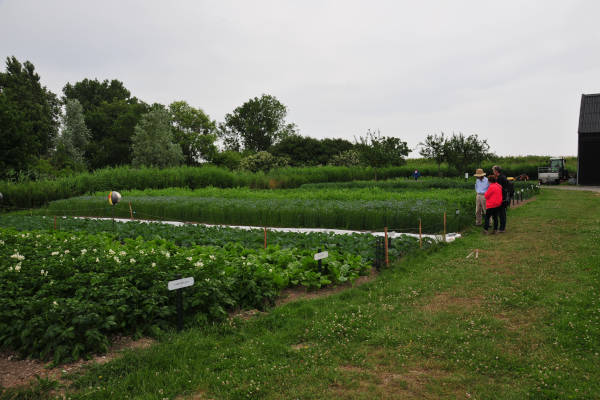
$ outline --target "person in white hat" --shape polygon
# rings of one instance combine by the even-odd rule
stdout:
[[[475,184],[476,198],[476,225],[482,225],[482,218],[486,212],[486,203],[485,194],[489,186],[489,183],[485,173],[481,168],[478,168],[474,175],[476,178]]]

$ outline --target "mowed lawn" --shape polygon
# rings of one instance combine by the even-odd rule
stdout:
[[[448,399],[600,398],[600,193],[543,190],[536,200],[510,211],[505,235],[485,236],[475,227],[461,240],[430,253],[398,261],[369,283],[323,298],[291,302],[247,319],[236,319],[220,325],[164,335],[152,348],[127,352],[122,358],[94,367],[72,381],[66,393],[70,398],[101,399],[113,398],[166,399]]]

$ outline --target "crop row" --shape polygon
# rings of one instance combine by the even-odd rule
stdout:
[[[307,183],[336,182],[377,179],[382,180],[409,176],[416,165],[424,176],[455,176],[464,174],[453,171],[446,166],[439,169],[435,164],[416,160],[412,164],[398,167],[379,168],[361,167],[314,167],[274,169],[268,173],[254,173],[229,170],[212,166],[167,168],[163,169],[122,167],[101,169],[90,173],[86,173],[50,180],[18,182],[0,182],[0,191],[4,196],[3,206],[13,208],[28,208],[42,206],[54,200],[63,199],[99,191],[143,189],[153,189],[179,187],[194,189],[208,186],[223,187],[245,187],[266,189],[285,188],[295,188]],[[505,172],[510,175],[526,173],[535,178],[538,161],[529,164],[521,162],[512,162],[512,165],[504,165]],[[483,165],[488,171],[491,165]]]
[[[167,240],[125,239],[122,243],[105,234],[88,234],[77,232],[18,231],[13,229],[0,228],[0,347],[15,350],[25,356],[62,361],[106,350],[112,335],[155,334],[173,325],[175,310],[172,292],[167,291],[167,282],[179,276],[195,278],[194,286],[185,290],[184,307],[188,325],[226,317],[228,311],[240,308],[262,308],[276,297],[283,287],[300,285],[315,287],[352,280],[369,272],[369,263],[359,255],[330,250],[320,270],[313,258],[313,250],[270,247],[266,249],[249,249],[234,243],[220,247],[202,246],[180,247]]]
[[[341,189],[380,189],[388,191],[405,190],[447,189],[474,189],[475,181],[474,177],[469,180],[462,179],[423,177],[418,180],[402,178],[382,181],[362,181],[340,182],[330,182],[306,184],[301,186],[300,189],[310,190]],[[523,189],[533,191],[537,191],[537,182],[525,181],[513,181],[515,190]]]
[[[22,231],[36,230],[49,232],[58,231],[90,233],[102,233],[119,242],[138,237],[147,240],[168,240],[181,247],[204,246],[213,246],[224,247],[231,243],[236,243],[246,248],[257,249],[263,248],[265,243],[264,231],[257,229],[250,230],[189,224],[178,226],[160,223],[145,223],[134,221],[113,224],[111,220],[103,220],[80,218],[60,217],[55,219],[42,216],[6,215],[0,218],[0,226],[13,228]],[[355,254],[370,262],[374,259],[375,237],[370,234],[335,234],[320,232],[301,233],[272,231],[268,230],[266,240],[268,246],[277,246],[281,248],[294,248],[308,250],[312,252],[324,250]],[[389,255],[392,260],[414,250],[418,245],[416,239],[402,235],[390,242]],[[423,238],[422,246],[426,248],[434,244],[431,239]]]
[[[121,167],[104,169],[51,180],[29,181],[16,183],[12,182],[0,182],[0,191],[4,196],[4,205],[13,208],[28,208],[41,206],[54,200],[63,199],[99,191],[143,189],[154,189],[176,187],[183,187],[192,189],[210,186],[226,188],[231,187],[270,188],[294,188],[306,183],[360,180],[376,178],[383,179],[410,175],[410,168],[402,167],[379,168],[361,167],[315,167],[275,169],[266,174],[261,172],[255,173],[229,170],[212,166],[201,167],[143,168]]]
[[[423,232],[434,233],[443,231],[444,225],[444,212],[448,213],[448,229],[457,230],[472,223],[472,215],[474,211],[474,201],[472,193],[466,191],[448,200],[434,198],[411,198],[404,200],[319,200],[284,198],[272,198],[268,199],[200,197],[160,197],[148,196],[131,198],[130,203],[136,217],[144,219],[189,221],[214,224],[279,227],[333,228],[357,230],[382,230],[385,226],[389,229],[406,232],[415,231],[421,221]],[[52,202],[48,207],[34,212],[51,216],[56,215],[113,216],[130,217],[128,202],[124,201],[113,207],[109,206],[104,196],[83,196],[80,197]]]

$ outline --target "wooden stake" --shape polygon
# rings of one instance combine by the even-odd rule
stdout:
[[[388,250],[388,234],[387,227],[384,227],[385,237],[385,259],[386,267],[390,266],[389,265]]]
[[[420,218],[419,220],[419,244],[420,250],[422,247],[422,222]]]
[[[57,226],[57,221],[56,223],[57,219],[55,215],[54,217],[54,229],[56,232]]]
[[[446,212],[444,212],[443,219],[443,241],[446,242],[446,225],[447,217]]]
[[[262,228],[264,229],[264,249],[268,248],[267,247],[267,232],[266,227]]]
[[[130,219],[132,220],[134,219],[132,209],[131,203],[129,200],[129,207],[130,215]]]

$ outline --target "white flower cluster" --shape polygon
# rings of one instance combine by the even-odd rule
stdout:
[[[14,258],[20,261],[25,259],[25,257],[23,255],[19,254],[17,250],[15,248],[15,254],[11,255],[11,258]]]
[[[21,262],[17,263],[14,267],[14,269],[11,265],[8,269],[10,271],[20,272],[21,268]]]

